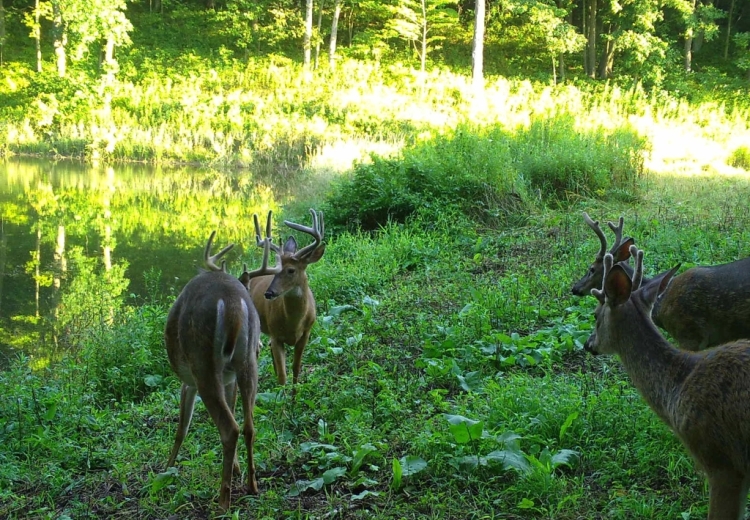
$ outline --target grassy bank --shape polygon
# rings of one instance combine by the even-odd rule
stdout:
[[[593,299],[573,299],[569,289],[592,259],[599,242],[581,220],[582,209],[603,220],[625,215],[626,229],[644,249],[649,273],[683,262],[683,267],[729,261],[750,253],[750,179],[742,174],[733,176],[643,176],[637,198],[605,202],[580,196],[559,207],[541,204],[529,210],[523,222],[491,227],[451,206],[439,211],[418,211],[373,233],[340,231],[331,236],[324,260],[309,269],[320,313],[304,362],[303,379],[296,407],[276,385],[267,349],[261,352],[261,392],[256,410],[257,456],[261,495],[242,498],[236,486],[231,516],[263,518],[705,518],[708,491],[681,446],[640,399],[615,359],[586,357],[580,348],[592,326]],[[0,398],[0,516],[11,518],[99,518],[116,516],[146,518],[205,518],[215,514],[221,454],[217,431],[200,403],[176,471],[164,468],[177,423],[179,384],[169,371],[161,339],[165,314],[175,295],[153,294],[143,307],[123,307],[112,322],[96,322],[77,336],[70,355],[51,367],[35,371],[30,359],[20,359],[1,376],[4,390]]]

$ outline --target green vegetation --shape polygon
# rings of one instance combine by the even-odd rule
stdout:
[[[125,264],[107,265],[106,252],[131,246],[113,237],[138,235],[143,246],[198,247],[213,226],[244,247],[230,257],[230,271],[257,260],[247,215],[273,209],[277,218],[305,219],[308,207],[324,208],[328,230],[326,256],[308,270],[320,312],[305,356],[296,405],[277,385],[267,347],[261,351],[261,380],[255,418],[259,497],[242,497],[236,479],[231,518],[658,518],[705,518],[708,499],[705,484],[679,443],[639,397],[616,359],[586,357],[581,348],[593,325],[594,299],[574,299],[569,292],[597,251],[599,241],[581,221],[582,210],[603,221],[625,215],[627,231],[645,251],[647,271],[730,261],[750,254],[750,100],[746,77],[749,18],[730,0],[690,9],[692,2],[627,2],[600,7],[593,24],[585,23],[582,3],[513,1],[489,5],[486,70],[481,89],[469,77],[473,4],[425,1],[429,33],[420,32],[419,1],[329,2],[321,9],[326,26],[341,6],[340,46],[333,64],[303,65],[300,2],[238,0],[166,3],[79,2],[6,1],[0,12],[0,156],[68,157],[110,166],[132,162],[209,167],[194,174],[167,168],[143,179],[126,169],[94,180],[82,192],[64,178],[57,190],[30,174],[18,192],[0,205],[1,226],[28,224],[39,239],[24,268],[55,302],[50,318],[31,312],[0,331],[0,341],[15,350],[0,378],[0,518],[207,518],[215,514],[221,455],[218,432],[200,403],[176,468],[164,468],[177,424],[179,385],[167,362],[162,336],[166,313],[186,280],[164,280],[158,269],[141,269],[145,293],[130,295]],[[56,290],[55,269],[41,259],[63,226],[68,238],[68,285]],[[51,53],[63,29],[69,31],[65,66]],[[41,37],[42,72],[37,73],[30,32]],[[331,42],[326,29],[314,29],[310,45]],[[55,13],[67,8],[67,28]],[[149,193],[167,194],[154,205]],[[17,334],[23,324],[35,334]],[[115,188],[126,177],[129,190]]]
[[[305,518],[343,514],[348,518],[472,518],[509,514],[523,518],[580,518],[600,514],[625,519],[634,515],[667,518],[705,515],[707,500],[704,484],[680,445],[641,400],[614,359],[586,357],[581,349],[592,325],[593,300],[574,299],[568,292],[597,249],[597,240],[580,219],[583,208],[603,219],[625,214],[627,229],[647,251],[646,262],[651,273],[680,261],[687,265],[728,261],[747,254],[750,186],[744,177],[644,175],[632,200],[602,203],[585,197],[557,210],[539,203],[520,221],[488,227],[482,218],[460,213],[460,205],[420,209],[400,223],[387,223],[374,233],[340,231],[331,236],[324,260],[310,268],[312,286],[321,307],[305,363],[296,406],[277,387],[267,349],[261,352],[261,390],[256,411],[258,465],[262,495],[235,499],[232,510],[240,516]],[[101,312],[117,288],[117,272],[108,291],[72,290],[66,308],[80,308],[65,338],[69,347],[61,359],[46,367],[20,356],[1,377],[5,391],[0,398],[2,429],[0,512],[10,518],[134,516],[201,518],[214,512],[220,454],[217,431],[200,403],[176,471],[163,468],[176,426],[179,385],[168,366],[161,338],[165,314],[175,295],[158,293],[157,272],[146,274],[150,292],[140,305],[124,301],[109,314]],[[101,287],[100,279],[81,277],[78,283]]]

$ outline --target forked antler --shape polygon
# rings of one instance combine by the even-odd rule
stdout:
[[[257,214],[253,215],[256,234],[256,244],[264,249],[261,267],[253,271],[247,271],[247,265],[243,263],[243,277],[252,278],[265,275],[275,275],[282,271],[282,266],[280,257],[281,253],[281,248],[277,245],[272,243],[271,233],[272,211],[269,211],[267,216],[266,235],[264,239],[261,239],[261,231],[258,219]],[[270,251],[274,251],[276,258],[275,267],[269,268],[268,262]]]
[[[593,230],[600,240],[601,244],[600,250],[597,254],[597,259],[602,259],[607,251],[607,241],[605,236],[600,226],[598,221],[592,220],[588,214],[584,211],[583,217],[588,226]]]
[[[293,258],[297,260],[302,260],[313,252],[320,244],[323,238],[325,229],[324,224],[324,216],[322,211],[318,212],[311,208],[310,212],[312,216],[313,223],[313,227],[308,227],[285,220],[284,223],[289,227],[298,231],[311,235],[314,239],[313,243],[301,249],[294,254]]]
[[[211,233],[204,250],[204,265],[211,271],[222,271],[226,272],[226,262],[224,259],[220,267],[215,263],[220,259],[230,250],[234,247],[233,243],[225,247],[215,255],[210,256],[211,249],[213,240],[216,234],[215,230]]]
[[[639,250],[635,245],[631,245],[629,250],[631,255],[636,259],[636,268],[633,275],[632,280],[632,292],[640,288],[643,278],[643,257],[644,255],[643,250]]]
[[[612,222],[608,222],[609,228],[614,232],[615,236],[615,242],[613,246],[610,250],[610,253],[614,255],[619,248],[622,244],[622,234],[624,222],[624,218],[620,215],[617,227]]]
[[[613,256],[608,253],[604,255],[603,262],[603,268],[602,289],[591,289],[591,294],[601,301],[603,302],[605,294],[604,288],[604,284],[606,283],[607,276],[610,270],[614,266]]]

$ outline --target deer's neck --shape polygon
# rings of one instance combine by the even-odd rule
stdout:
[[[285,313],[288,316],[302,316],[307,314],[309,305],[308,293],[309,293],[308,285],[304,283],[285,293],[282,297]]]
[[[680,351],[669,343],[644,315],[639,327],[631,329],[618,350],[622,362],[634,385],[649,405],[662,420],[672,427],[676,424],[675,406],[683,384],[695,364],[695,356],[691,353]]]

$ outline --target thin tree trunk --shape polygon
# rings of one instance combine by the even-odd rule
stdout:
[[[420,69],[424,80],[424,74],[426,70],[427,41],[428,27],[427,22],[426,7],[425,0],[421,0],[422,16],[422,23],[421,60]]]
[[[472,54],[472,84],[475,89],[480,90],[483,86],[483,59],[486,9],[485,0],[476,0],[475,5],[475,21]]]
[[[59,290],[61,286],[61,279],[67,271],[67,260],[65,256],[65,237],[66,239],[65,228],[63,225],[58,225],[58,231],[54,254],[54,259],[55,269],[53,281],[53,286]]]
[[[723,56],[725,60],[728,59],[729,45],[731,37],[732,21],[735,5],[735,0],[731,0],[730,6],[727,18],[727,28],[726,35],[724,43],[724,49]]]
[[[321,29],[322,23],[323,11],[325,0],[321,0],[319,7],[319,13],[317,25],[317,30],[318,36],[316,44],[315,54],[314,61],[314,69],[318,70],[319,56],[321,44]]]
[[[59,77],[64,77],[66,73],[66,53],[67,37],[66,30],[64,26],[63,14],[59,2],[55,1],[53,4],[53,33],[57,70]]]
[[[111,35],[106,39],[104,58],[104,66],[106,77],[106,84],[112,84],[117,67],[117,65],[114,59],[114,53],[115,45],[113,37]]]
[[[611,35],[615,32],[611,25],[608,25],[606,34],[609,37],[605,39],[599,66],[599,78],[604,79],[608,79],[612,77],[613,71],[613,66],[615,47],[615,42]]]
[[[41,45],[41,41],[40,8],[40,0],[35,0],[35,26],[34,30],[36,50],[36,69],[38,73],[42,72],[42,62]]]
[[[694,34],[693,23],[696,15],[697,5],[697,0],[692,0],[692,12],[687,22],[688,26],[686,29],[684,45],[684,70],[687,72],[691,72],[692,68],[692,50]]]
[[[40,318],[40,275],[41,253],[41,237],[42,239],[41,223],[37,223],[37,234],[35,256],[35,317]]]
[[[337,39],[338,24],[341,8],[341,0],[335,0],[333,16],[331,28],[330,40],[329,45],[329,67],[334,70],[335,67],[335,62]]]
[[[4,64],[3,63],[4,45],[6,36],[5,23],[5,11],[4,7],[3,0],[0,0],[0,65]]]
[[[587,73],[590,78],[595,78],[596,72],[596,30],[597,4],[597,0],[589,0],[588,4],[588,18],[587,27],[588,31],[587,36],[587,62],[586,64],[588,68]]]
[[[7,257],[7,239],[6,234],[4,228],[4,222],[0,219],[0,315],[2,315],[2,307],[3,285],[5,274],[6,269],[5,269]]]
[[[303,43],[304,53],[304,66],[309,69],[311,60],[311,45],[313,21],[313,0],[305,0],[305,30]]]

